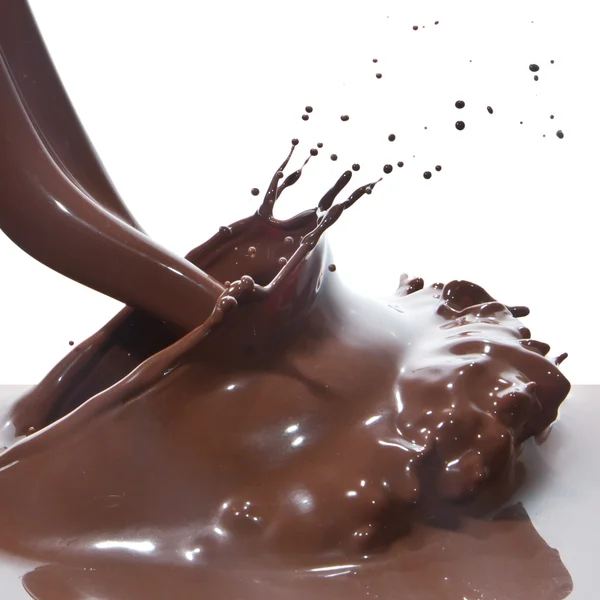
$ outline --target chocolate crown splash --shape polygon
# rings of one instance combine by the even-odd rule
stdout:
[[[377,181],[358,188],[345,200],[334,203],[353,175],[345,172],[314,208],[282,222],[272,215],[280,193],[300,179],[303,167],[284,177],[295,146],[275,174],[256,214],[223,228],[183,259],[168,254],[143,234],[108,182],[72,111],[23,2],[10,3],[11,27],[0,24],[2,126],[0,168],[0,225],[21,247],[56,270],[130,304],[97,333],[77,347],[11,409],[16,437],[0,458],[0,548],[51,564],[26,576],[25,585],[34,597],[49,600],[82,597],[165,598],[164,590],[193,598],[201,588],[208,598],[366,598],[373,588],[380,599],[395,600],[399,589],[421,590],[419,598],[460,598],[472,593],[481,569],[470,570],[468,557],[479,550],[464,539],[496,538],[491,523],[474,520],[467,513],[498,503],[514,486],[518,454],[526,438],[542,433],[553,421],[570,385],[557,368],[564,355],[548,361],[549,346],[534,340],[519,320],[528,309],[502,305],[476,284],[460,281],[426,287],[421,279],[403,276],[395,295],[378,301],[352,294],[339,282],[323,233],[360,197],[371,193]],[[545,596],[539,595],[539,577],[518,579],[526,598],[563,599],[570,589],[568,573],[519,512],[508,529],[517,547],[491,553],[505,567],[487,574],[495,598],[517,598],[506,574],[521,549],[533,549],[532,569],[555,583]],[[52,110],[21,75],[32,72],[56,101]],[[431,529],[463,525],[467,538],[432,536]],[[63,130],[84,158],[47,132],[57,127],[56,110]],[[445,547],[460,559],[447,577]],[[434,582],[427,597],[415,572]],[[24,35],[32,56],[20,54]],[[356,585],[338,575],[356,574]],[[232,568],[240,574],[234,583],[227,574]],[[254,591],[248,582],[264,582]]]

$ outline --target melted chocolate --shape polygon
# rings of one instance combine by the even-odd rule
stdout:
[[[547,359],[548,346],[532,339],[519,320],[525,307],[506,307],[475,284],[463,281],[425,286],[423,280],[402,275],[396,294],[378,301],[353,294],[340,283],[324,234],[361,196],[371,193],[377,182],[358,187],[345,200],[337,200],[354,175],[348,169],[314,207],[285,222],[275,218],[272,211],[282,193],[301,178],[303,166],[284,177],[295,146],[274,174],[258,212],[219,231],[183,259],[170,255],[143,234],[114,191],[100,202],[98,189],[112,190],[65,96],[25,3],[16,0],[5,8],[11,18],[0,22],[2,125],[0,140],[0,225],[21,247],[56,270],[130,304],[96,334],[75,348],[34,388],[13,405],[7,420],[16,433],[0,456],[0,548],[45,564],[26,575],[22,583],[34,599],[55,600],[95,597],[138,599],[174,597],[274,599],[463,598],[484,591],[497,599],[562,600],[573,584],[556,552],[547,547],[518,506],[493,519],[483,518],[508,497],[517,482],[517,457],[524,441],[548,429],[570,387],[557,365],[565,358]],[[21,75],[36,72],[37,88],[28,88]]]

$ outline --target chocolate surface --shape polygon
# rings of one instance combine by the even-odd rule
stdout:
[[[556,552],[546,546],[518,506],[493,520],[483,518],[504,501],[518,482],[516,462],[525,439],[543,433],[554,420],[570,385],[557,368],[564,356],[549,361],[547,344],[533,340],[518,318],[529,312],[523,307],[506,307],[477,285],[463,281],[425,286],[423,280],[402,275],[396,294],[378,301],[350,293],[339,281],[324,234],[357,200],[373,191],[376,181],[337,201],[354,174],[346,170],[314,208],[284,222],[273,217],[273,208],[282,192],[301,178],[302,168],[284,176],[295,146],[276,172],[256,214],[222,229],[183,259],[168,253],[144,234],[112,188],[70,106],[24,2],[2,2],[1,9],[12,18],[1,22],[0,227],[22,248],[55,270],[129,304],[109,324],[77,347],[10,410],[6,449],[0,456],[0,548],[48,564],[30,572],[23,581],[32,597],[51,600],[96,596],[110,598],[216,597],[223,598],[462,598],[475,592],[498,598],[563,599],[570,591],[570,579]]]

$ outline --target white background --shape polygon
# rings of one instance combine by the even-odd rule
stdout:
[[[267,2],[263,0],[218,2],[126,0],[30,0],[69,94],[119,191],[143,227],[162,244],[182,254],[211,235],[217,227],[252,213],[258,201],[248,193],[254,185],[263,191],[294,137],[300,138],[296,165],[318,141],[326,145],[281,204],[282,217],[314,205],[342,171],[356,161],[363,166],[353,179],[357,186],[381,176],[383,163],[405,161],[336,225],[330,236],[340,276],[378,295],[394,291],[400,272],[423,276],[429,283],[460,278],[477,282],[505,304],[527,304],[533,312],[525,321],[535,337],[552,344],[554,354],[571,353],[563,368],[573,383],[600,383],[597,308],[599,291],[597,222],[599,153],[598,26],[595,4],[588,0],[490,3],[478,1],[380,2]],[[0,383],[34,383],[69,350],[68,341],[82,342],[118,310],[119,304],[49,271],[21,252],[0,233],[0,264],[2,269]],[[315,108],[307,124],[300,119],[307,103]],[[541,65],[537,83],[527,66],[532,62]],[[462,133],[453,128],[459,118],[468,124]],[[460,98],[468,105],[459,112],[453,103]],[[435,173],[429,182],[421,174],[427,169]],[[340,156],[335,164],[327,158],[332,151]],[[338,117],[346,112],[352,118],[345,124]],[[398,138],[393,144],[386,140],[392,131]],[[560,128],[566,136],[560,141],[554,133]]]

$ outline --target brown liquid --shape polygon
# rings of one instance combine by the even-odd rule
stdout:
[[[323,233],[376,184],[366,184],[336,203],[353,176],[345,171],[314,209],[282,222],[272,215],[281,192],[301,179],[302,167],[283,178],[295,146],[275,174],[256,214],[222,229],[183,259],[171,256],[139,231],[115,193],[100,205],[93,185],[109,186],[61,88],[23,1],[4,5],[11,18],[0,22],[2,125],[0,168],[0,224],[24,249],[62,273],[131,304],[62,360],[37,387],[15,403],[8,418],[17,436],[0,456],[0,549],[47,564],[26,574],[22,585],[39,600],[69,600],[84,597],[124,598],[321,599],[460,599],[484,591],[496,599],[560,600],[568,595],[572,583],[556,552],[543,543],[520,508],[491,521],[482,517],[508,497],[517,482],[517,456],[525,439],[546,431],[570,387],[547,351],[517,319],[525,309],[501,305],[478,286],[461,280],[425,287],[422,279],[403,276],[396,294],[378,301],[350,293],[339,281]],[[40,89],[21,90],[21,75],[32,63],[39,65],[62,119],[49,116]],[[31,40],[32,56],[20,57],[21,40]],[[71,155],[56,142],[74,135]],[[44,129],[55,127],[63,137],[52,138]],[[53,234],[38,241],[42,226]]]

